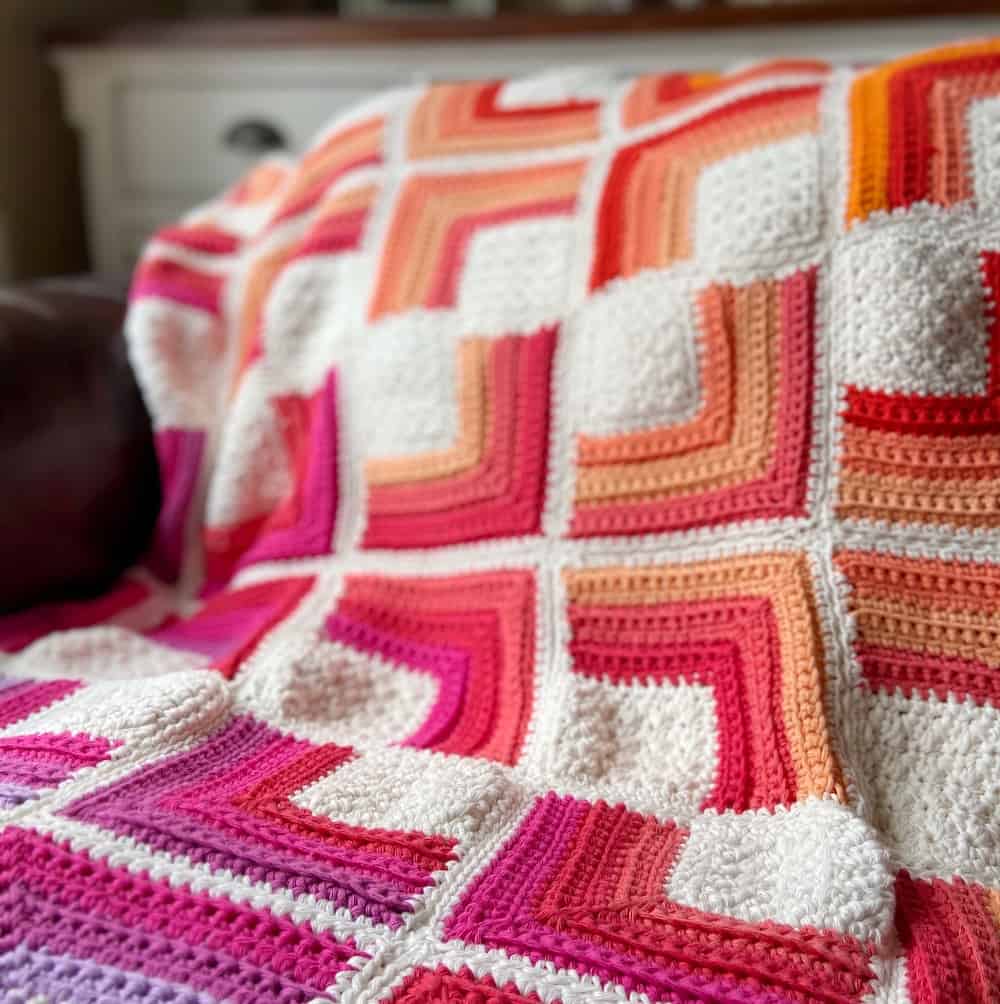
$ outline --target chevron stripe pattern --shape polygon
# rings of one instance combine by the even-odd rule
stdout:
[[[597,139],[599,132],[599,102],[577,100],[506,107],[501,103],[504,81],[443,84],[427,92],[415,110],[409,124],[408,151],[413,159],[479,153],[495,153],[575,144]]]
[[[718,771],[700,809],[741,810],[785,804],[808,796],[842,794],[842,780],[824,719],[822,646],[814,632],[815,614],[809,574],[801,555],[771,555],[746,560],[676,567],[609,568],[569,574],[566,582],[571,636],[568,648],[573,674],[629,691],[636,686],[695,684],[712,689],[719,726]],[[623,759],[633,752],[637,736],[623,721],[617,733]],[[569,706],[563,728],[572,736],[586,710]],[[650,748],[632,765],[635,783],[642,784],[642,763],[657,756]],[[605,752],[602,765],[607,774],[614,756]],[[610,711],[613,699],[605,698],[605,708]],[[656,745],[657,737],[652,733],[646,739]],[[667,758],[668,745],[658,752]],[[706,749],[706,761],[715,753]]]
[[[802,934],[775,923],[724,920],[670,899],[668,878],[697,837],[694,832],[617,807],[549,795],[538,801],[493,863],[473,885],[447,922],[447,934],[507,951],[551,960],[607,980],[615,971],[632,970],[629,988],[662,1002],[712,994],[724,999],[767,990],[803,995],[823,992],[838,1000],[860,1000],[867,984],[872,946],[840,934]],[[680,967],[675,960],[692,954],[698,962]]]
[[[813,325],[814,273],[807,271],[779,281],[761,281],[742,287],[712,285],[696,295],[700,343],[702,397],[699,408],[688,421],[608,436],[581,435],[578,440],[578,472],[572,533],[580,536],[690,528],[706,522],[800,515],[804,510],[811,437],[809,413],[813,390]]]
[[[369,520],[365,540],[365,546],[394,548],[455,543],[485,537],[539,533],[544,493],[549,426],[549,389],[557,332],[551,327],[530,336],[463,340],[458,347],[458,437],[448,449],[392,458],[374,458],[367,463]]]
[[[876,213],[907,207],[922,201],[948,207],[969,199],[989,197],[981,186],[989,182],[976,174],[984,168],[975,155],[978,106],[1000,96],[1000,45],[992,41],[910,56],[862,74],[853,84],[850,99],[852,138],[851,173],[846,217],[848,225]]]
[[[313,895],[356,913],[397,927],[412,898],[432,882],[432,873],[452,859],[453,839],[345,826],[313,814],[294,803],[289,797],[357,756],[349,747],[319,746],[289,738],[248,718],[237,718],[206,743],[171,760],[158,763],[67,807],[66,815],[136,839],[160,851],[266,881],[270,885]]]
[[[430,674],[437,682],[437,699],[426,720],[405,740],[409,745],[469,756],[481,756],[512,765],[518,761],[530,715],[534,689],[534,656],[535,584],[530,571],[512,571],[484,576],[460,576],[442,579],[393,580],[375,577],[350,577],[334,614],[325,622],[328,638],[421,674]]]
[[[565,216],[573,213],[585,163],[571,161],[542,167],[462,175],[415,175],[402,189],[387,241],[388,247],[399,252],[384,259],[370,310],[370,319],[417,307],[438,308],[454,305],[462,260],[472,239],[478,230],[526,219]],[[405,244],[411,241],[418,242],[425,252],[419,257],[406,253]]]
[[[700,174],[712,164],[758,146],[816,131],[819,88],[809,87],[770,90],[737,99],[672,130],[665,131],[620,150],[613,160],[598,212],[596,252],[591,273],[591,289],[597,289],[617,277],[630,277],[647,268],[664,268],[694,256],[694,204]]]

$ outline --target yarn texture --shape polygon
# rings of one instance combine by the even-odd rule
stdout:
[[[135,273],[126,330],[132,362],[154,422],[165,500],[149,555],[101,599],[40,607],[0,620],[0,1000],[28,1004],[654,1004],[1000,1004],[1000,42],[986,40],[859,69],[794,59],[714,73],[614,78],[577,72],[512,81],[450,83],[386,94],[335,119],[300,160],[266,160],[227,192],[152,238]]]

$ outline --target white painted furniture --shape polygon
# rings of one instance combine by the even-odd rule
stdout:
[[[534,72],[569,64],[607,67],[615,72],[715,68],[750,59],[788,55],[815,56],[843,62],[878,61],[913,49],[969,37],[1000,33],[1000,17],[976,16],[881,22],[795,25],[692,32],[489,40],[406,41],[380,44],[181,46],[109,43],[65,45],[52,51],[62,76],[68,119],[80,130],[92,265],[100,271],[117,272],[130,269],[147,235],[157,226],[212,195],[243,172],[268,141],[282,141],[292,153],[299,150],[328,117],[380,89],[421,80],[497,76]]]

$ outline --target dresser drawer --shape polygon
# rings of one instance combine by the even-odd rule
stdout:
[[[211,196],[238,178],[266,150],[267,142],[280,138],[287,153],[299,153],[330,118],[373,93],[371,88],[287,86],[248,88],[194,81],[159,85],[126,83],[116,91],[115,123],[118,185],[123,195],[135,199],[172,199],[195,201]]]

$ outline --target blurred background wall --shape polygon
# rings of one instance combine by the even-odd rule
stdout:
[[[61,116],[57,75],[46,61],[40,35],[53,22],[146,16],[176,15],[186,11],[186,0],[0,0],[0,279],[78,271],[86,266],[81,200],[77,164],[76,138]],[[225,9],[225,0],[209,0],[198,5],[211,10]]]

